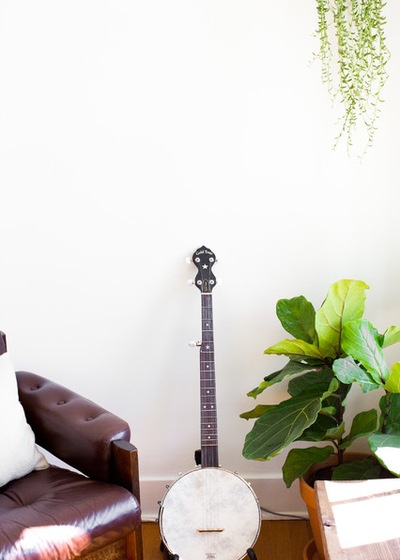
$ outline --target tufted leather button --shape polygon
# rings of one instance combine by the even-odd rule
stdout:
[[[57,403],[57,405],[62,405],[66,404],[66,401],[64,400],[59,400]]]

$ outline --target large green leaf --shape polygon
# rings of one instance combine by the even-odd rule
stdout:
[[[397,476],[400,476],[400,434],[385,434],[377,433],[371,435],[368,440],[371,449],[381,464],[391,472]]]
[[[365,290],[370,287],[362,281],[345,279],[332,284],[329,289],[327,296],[320,309],[316,312],[315,325],[319,343],[319,347],[324,356],[334,358],[340,357],[341,352],[341,346],[340,348],[342,326],[348,321],[357,319],[363,317],[365,302]]]
[[[320,442],[325,440],[327,433],[334,429],[337,425],[336,419],[331,416],[327,416],[322,414],[322,408],[316,420],[312,425],[305,429],[299,440],[303,441],[316,442]]]
[[[375,479],[380,477],[380,468],[378,463],[370,458],[366,459],[342,463],[333,470],[332,475],[332,480],[337,481],[362,480]]]
[[[282,402],[273,409],[266,412],[256,421],[252,429],[246,436],[243,451],[244,457],[251,460],[268,460],[278,454],[291,443],[300,437],[303,432],[306,428],[314,423],[321,408],[321,403],[326,396],[338,387],[334,384],[336,380],[332,380],[332,387],[327,391],[321,394],[316,391],[298,395]]]
[[[353,420],[351,428],[349,434],[345,437],[340,445],[341,449],[345,449],[349,447],[357,438],[369,436],[372,433],[377,429],[378,415],[376,408],[370,410],[361,412],[356,415]]]
[[[311,371],[290,380],[288,386],[288,391],[291,396],[295,396],[309,389],[317,389],[321,394],[328,389],[331,382],[334,377],[332,369],[326,367],[320,369],[317,371]]]
[[[345,424],[346,423],[342,422],[340,424],[327,431],[325,438],[328,441],[341,441],[345,431]]]
[[[400,434],[400,393],[385,393],[380,400],[379,404],[381,412],[380,430],[387,434]]]
[[[315,339],[315,310],[312,304],[303,296],[299,296],[291,299],[281,299],[277,302],[276,309],[276,313],[284,329],[296,339],[300,339],[312,344]]]
[[[400,393],[400,362],[396,362],[392,367],[389,377],[387,380],[384,389],[393,393]]]
[[[266,412],[276,407],[276,405],[270,405],[260,404],[251,410],[240,414],[240,417],[247,420],[252,419],[258,418],[264,414]]]
[[[383,336],[383,342],[381,346],[386,347],[400,341],[400,326],[390,326],[385,332]]]
[[[288,489],[296,479],[302,477],[307,472],[310,467],[316,463],[321,463],[328,459],[334,452],[333,446],[329,446],[325,447],[313,447],[302,449],[291,449],[288,454],[282,469],[283,479]]]
[[[343,327],[342,338],[342,347],[346,353],[350,355],[364,367],[378,384],[382,384],[389,378],[390,372],[385,360],[382,348],[379,343],[380,339],[380,335],[370,322],[364,319],[347,322]]]
[[[322,406],[320,413],[321,415],[330,416],[335,416],[337,413],[338,407],[332,405]]]
[[[342,383],[349,384],[355,382],[359,383],[362,390],[365,393],[382,387],[384,385],[378,377],[378,381],[368,372],[360,367],[350,355],[345,358],[339,358],[333,362],[332,368],[336,376]]]
[[[282,381],[287,377],[315,370],[315,366],[311,366],[305,363],[290,360],[282,369],[271,374],[265,377],[263,381],[255,388],[246,395],[255,398],[270,386]]]
[[[289,357],[306,357],[317,358],[322,360],[325,358],[317,346],[311,344],[299,339],[285,339],[268,348],[263,352],[266,354],[270,354],[285,355]]]

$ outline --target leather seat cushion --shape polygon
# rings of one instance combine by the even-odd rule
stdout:
[[[136,529],[140,523],[140,507],[134,496],[127,490],[119,486],[89,479],[82,475],[59,467],[52,466],[48,469],[33,472],[20,479],[12,481],[0,488],[0,557],[9,560],[48,560],[56,558],[60,560],[68,560],[78,555],[84,555],[123,537]]]

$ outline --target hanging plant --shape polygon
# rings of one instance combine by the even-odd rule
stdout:
[[[386,4],[383,0],[317,0],[319,48],[317,55],[322,65],[322,78],[334,100],[338,99],[343,106],[339,124],[339,132],[335,140],[335,148],[343,135],[347,138],[347,147],[351,147],[356,126],[359,122],[364,125],[367,135],[366,148],[372,145],[382,102],[381,93],[388,76],[386,68],[390,55],[386,46],[385,29],[386,20],[383,11]]]

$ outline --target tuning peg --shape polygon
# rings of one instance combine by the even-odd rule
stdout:
[[[188,256],[185,258],[185,262],[188,264],[190,264],[194,261],[192,261],[192,257]]]
[[[193,279],[189,279],[187,282],[189,286],[192,285],[196,284],[195,283]]]
[[[189,344],[190,347],[198,347],[202,345],[201,341],[190,341]]]

